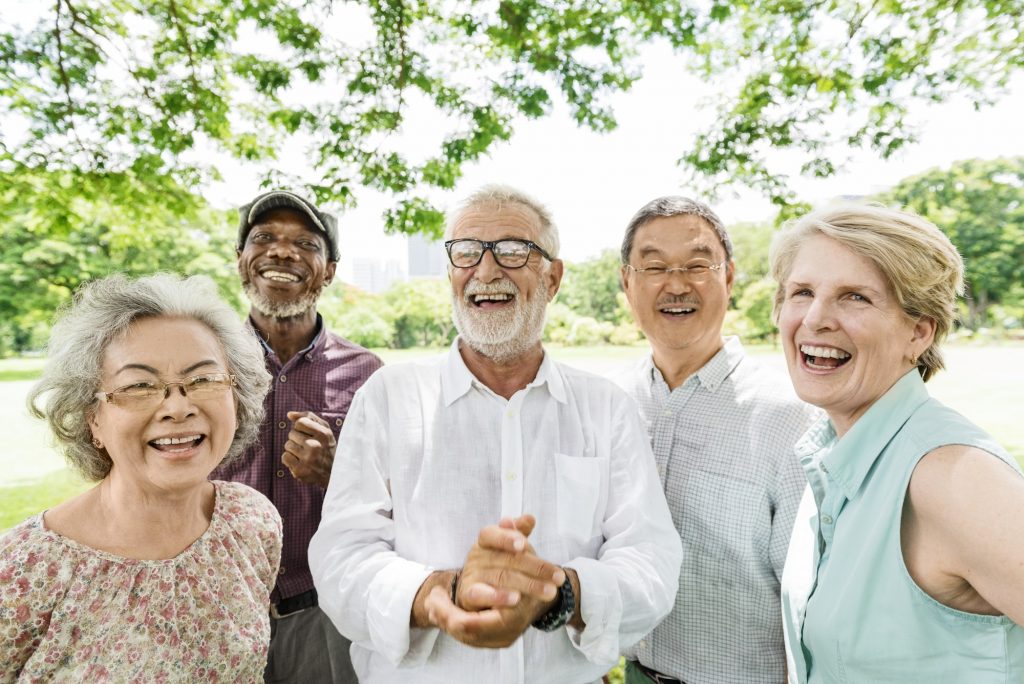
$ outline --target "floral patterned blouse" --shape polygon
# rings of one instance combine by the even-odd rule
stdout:
[[[274,506],[255,490],[237,483],[215,482],[216,502],[210,525],[204,534],[176,557],[165,560],[131,560],[85,546],[46,529],[42,513],[26,520],[0,539],[0,682],[64,681],[69,682],[262,682],[270,634],[268,607],[279,564],[281,548],[281,520]]]

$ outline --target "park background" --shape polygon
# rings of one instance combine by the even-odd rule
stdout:
[[[275,2],[271,0],[61,1],[51,6],[12,0],[0,10],[0,404],[9,426],[0,456],[0,531],[86,486],[64,466],[40,423],[28,417],[23,399],[42,365],[53,315],[80,283],[113,272],[139,274],[162,270],[210,275],[242,316],[246,308],[234,267],[235,208],[267,187],[294,187],[341,216],[340,280],[325,291],[320,309],[331,328],[379,352],[388,363],[440,350],[454,335],[446,279],[398,277],[381,292],[353,286],[359,262],[406,263],[410,238],[436,250],[444,210],[484,182],[511,182],[549,205],[559,226],[567,271],[562,290],[549,312],[545,338],[556,358],[602,373],[632,362],[646,352],[618,289],[617,245],[630,214],[653,196],[679,193],[707,199],[725,219],[736,244],[738,275],[726,327],[766,363],[784,369],[770,315],[767,245],[780,224],[810,207],[841,199],[907,206],[947,231],[966,259],[970,289],[948,348],[949,367],[929,385],[935,394],[990,431],[1024,464],[1024,139],[1019,130],[1024,111],[1024,41],[1013,2],[829,3],[609,2]]]

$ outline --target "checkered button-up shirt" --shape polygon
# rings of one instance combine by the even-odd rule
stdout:
[[[271,348],[264,343],[266,367],[273,377],[273,385],[264,402],[266,413],[258,439],[239,459],[215,471],[211,478],[242,482],[261,492],[275,504],[283,520],[283,549],[277,584],[272,597],[274,601],[300,594],[313,588],[307,557],[307,547],[320,522],[325,490],[317,485],[305,484],[293,478],[280,460],[292,425],[287,416],[288,411],[311,411],[327,421],[337,439],[355,392],[383,362],[367,350],[327,330],[318,314],[316,336],[308,347],[283,364]]]
[[[792,447],[820,413],[796,398],[787,379],[756,364],[745,355],[738,339],[732,337],[708,363],[672,392],[649,356],[621,383],[638,402],[650,435],[657,467],[684,551],[679,588],[673,613],[627,654],[649,667],[692,684],[727,682],[758,684],[784,681],[785,660],[780,603],[780,581],[795,513],[806,481]]]

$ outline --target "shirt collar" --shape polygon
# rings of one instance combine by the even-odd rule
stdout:
[[[857,420],[848,432],[836,441],[833,449],[822,457],[822,463],[831,477],[841,488],[846,498],[852,500],[859,490],[875,462],[888,443],[917,409],[930,398],[919,371],[915,368],[909,371],[880,398]]]
[[[726,338],[722,348],[703,366],[694,374],[702,386],[713,393],[724,382],[743,359],[744,353],[742,345],[738,337],[731,336]],[[653,354],[649,354],[645,359],[643,369],[645,377],[649,378],[652,387],[659,383],[665,384],[664,377],[653,361]]]
[[[441,376],[442,397],[445,407],[449,406],[470,391],[474,382],[480,382],[468,369],[459,351],[459,337],[455,338],[442,365]],[[528,384],[527,388],[546,386],[553,399],[566,404],[567,398],[564,379],[557,365],[545,350],[542,362],[534,379]]]
[[[310,344],[296,355],[297,357],[312,353],[318,355],[322,354],[326,346],[327,337],[324,333],[325,329],[321,315],[317,312],[316,317],[314,336]],[[248,319],[248,324],[255,333],[263,348],[266,355],[276,355],[274,351],[268,344],[250,316]]]

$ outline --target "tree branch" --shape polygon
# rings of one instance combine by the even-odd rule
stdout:
[[[57,50],[57,67],[66,101],[66,108],[69,129],[80,151],[85,152],[85,146],[80,138],[75,124],[74,103],[71,91],[71,84],[64,63],[64,46],[60,22],[62,14],[62,0],[57,0],[55,10],[54,34]]]

